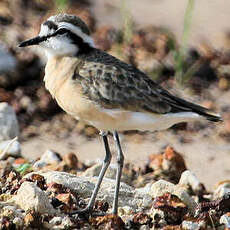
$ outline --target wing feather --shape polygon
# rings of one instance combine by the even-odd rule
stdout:
[[[132,66],[127,64],[104,52],[96,49],[91,54],[82,58],[84,63],[80,68],[76,69],[74,79],[81,84],[84,96],[103,107],[108,109],[117,108],[136,112],[143,111],[162,114],[168,113],[185,112],[195,112],[206,117],[211,120],[216,121],[221,119],[219,116],[210,114],[208,110],[205,108],[182,99],[173,95],[164,89],[139,70]]]

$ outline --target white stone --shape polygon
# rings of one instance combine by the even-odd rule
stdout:
[[[16,195],[11,198],[10,201],[16,204],[22,209],[26,211],[31,210],[35,210],[36,212],[43,213],[54,214],[58,212],[51,206],[48,196],[38,187],[33,183],[31,182],[25,181],[20,187]]]
[[[225,225],[225,229],[230,229],[230,216],[229,216],[225,214],[223,215],[222,215],[219,222],[221,223],[219,224],[224,224]]]
[[[182,228],[185,230],[199,230],[200,228],[198,224],[198,223],[190,221],[183,221],[182,224]]]
[[[54,151],[47,149],[49,150],[46,150],[39,160],[34,163],[33,167],[37,168],[41,168],[49,164],[53,164],[58,163],[62,160],[60,158]]]
[[[63,226],[63,229],[69,229],[72,224],[72,222],[68,216],[64,216],[66,217],[62,218],[62,221],[61,226]]]
[[[16,217],[13,219],[13,223],[16,225],[17,229],[20,229],[20,227],[23,227],[24,223],[23,219],[18,217]]]
[[[95,185],[99,177],[79,177],[75,175],[68,173],[56,171],[49,171],[51,172],[42,173],[36,172],[43,176],[48,184],[53,182],[61,184],[66,187],[69,188],[77,193],[81,196],[86,199],[90,198]],[[122,182],[120,187],[119,200],[119,207],[123,207],[127,206],[131,207],[135,210],[141,211],[142,210],[148,208],[152,205],[152,197],[148,194],[145,193],[145,190],[139,190],[141,189],[136,190],[130,186]],[[114,194],[115,184],[115,180],[104,178],[99,191],[97,198],[98,199],[106,201],[111,205],[112,205]],[[33,173],[29,173],[24,177],[30,177]]]
[[[197,204],[194,200],[189,194],[178,185],[175,185],[171,183],[164,180],[160,180],[152,184],[150,191],[149,189],[149,193],[153,198],[164,195],[167,192],[177,196],[179,199],[187,205],[190,211],[190,212],[194,213],[196,206],[197,208]]]
[[[0,160],[4,160],[5,159],[9,156],[16,157],[20,157],[21,155],[21,147],[20,143],[16,140],[6,140],[8,141],[4,141],[0,142]]]
[[[93,166],[84,171],[81,175],[84,177],[88,177],[99,176],[100,171],[102,167],[102,162],[100,163],[94,164]],[[114,179],[116,178],[116,174],[117,170],[116,164],[110,164],[106,172],[105,177],[106,178]],[[129,184],[132,182],[130,176],[124,173],[123,173],[121,177],[121,181],[126,183]]]
[[[7,201],[8,202],[2,202],[1,200],[0,205],[0,218],[2,218],[4,216],[10,217],[17,226],[17,227],[22,225],[23,224],[23,220],[24,216],[23,210],[19,209],[12,204]],[[1,226],[2,227],[0,223],[0,230],[1,228],[2,230]],[[22,228],[18,228],[16,229],[20,229]]]
[[[71,221],[69,216],[58,216],[57,218],[57,216],[53,218],[48,222],[50,223],[46,223],[45,226],[46,228],[44,229],[51,229],[55,230],[68,229],[73,229],[73,222]],[[82,228],[85,229],[89,229],[87,228]]]
[[[191,187],[194,192],[198,192],[201,188],[201,184],[200,181],[199,181],[194,173],[188,170],[184,171],[181,175],[180,182],[179,180],[179,185],[187,187],[185,186],[187,186]]]
[[[11,139],[17,136],[19,136],[19,129],[18,122],[16,116],[16,115],[13,109],[8,103],[3,102],[1,103],[0,104],[0,141],[7,140]]]
[[[60,217],[55,216],[55,217],[50,220],[49,223],[52,225],[60,225],[62,223],[62,219],[64,218]]]
[[[230,181],[225,181],[227,182],[224,182],[220,184],[219,185],[214,192],[213,197],[215,199],[221,198],[222,197],[226,194],[230,193]]]

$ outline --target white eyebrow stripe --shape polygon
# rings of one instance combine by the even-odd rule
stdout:
[[[84,42],[89,44],[91,47],[95,47],[93,39],[88,35],[87,34],[82,32],[79,28],[75,26],[70,23],[64,22],[60,22],[58,25],[59,28],[63,28],[63,27],[70,30],[70,31],[74,33],[83,39]]]

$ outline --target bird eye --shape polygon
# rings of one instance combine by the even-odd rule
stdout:
[[[57,34],[61,35],[64,34],[68,32],[68,30],[64,28],[61,28],[57,30],[56,33]]]

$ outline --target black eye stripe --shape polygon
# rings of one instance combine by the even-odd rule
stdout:
[[[69,30],[65,28],[61,28],[59,29],[54,33],[57,34],[61,35],[66,33],[70,31]]]
[[[42,24],[48,26],[49,29],[57,30],[58,28],[58,27],[54,22],[50,21],[47,21]]]
[[[72,43],[77,45],[79,49],[78,54],[86,54],[90,52],[93,48],[87,43],[82,39],[84,38],[82,38],[76,34],[70,31],[69,30],[67,36],[71,39]]]

